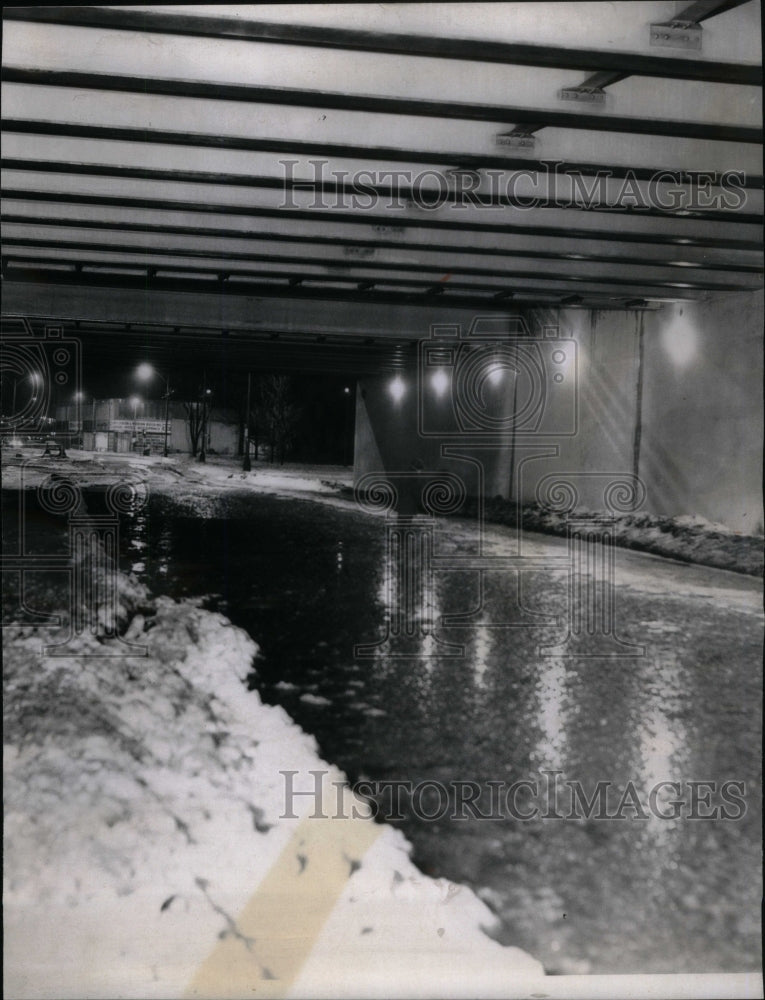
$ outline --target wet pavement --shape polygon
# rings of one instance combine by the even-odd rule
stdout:
[[[506,528],[485,529],[482,559],[504,560],[478,578],[476,533],[469,523],[445,520],[430,526],[434,571],[401,619],[396,613],[396,565],[387,541],[401,528],[338,503],[229,493],[221,497],[151,497],[147,507],[123,520],[122,568],[134,571],[156,593],[201,597],[251,634],[262,648],[252,680],[266,702],[281,704],[318,741],[322,756],[342,767],[353,780],[473,783],[485,791],[478,811],[493,818],[443,818],[427,821],[416,814],[438,808],[425,794],[418,810],[403,795],[401,828],[414,845],[414,859],[426,873],[470,883],[500,918],[499,940],[528,949],[551,972],[716,972],[759,968],[760,831],[759,826],[761,600],[758,580],[625,551],[613,552],[615,585],[612,616],[592,581],[610,572],[601,546],[586,545],[572,585],[565,539],[526,535],[520,581],[512,561],[517,542]],[[49,515],[39,514],[27,529],[41,543],[60,529]],[[496,807],[491,790],[521,782],[514,799]],[[587,819],[572,787],[596,803]],[[453,621],[428,638],[427,618]],[[567,622],[586,626],[566,647]],[[649,794],[663,780],[678,784],[661,788],[654,802]],[[599,800],[598,783],[608,783]]]

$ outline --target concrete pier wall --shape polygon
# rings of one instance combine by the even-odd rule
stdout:
[[[746,533],[762,529],[763,352],[763,292],[717,295],[700,302],[671,305],[652,317],[646,333],[641,471],[648,488],[651,508],[665,514],[694,513]]]
[[[355,481],[373,471],[401,472],[414,468],[455,471],[464,481],[468,492],[533,501],[544,478],[552,475],[575,484],[580,505],[601,510],[604,484],[626,474],[637,474],[646,489],[645,511],[672,516],[696,515],[748,534],[762,529],[762,353],[763,297],[761,291],[710,295],[701,301],[665,305],[656,311],[549,310],[528,320],[537,338],[544,327],[557,327],[564,358],[559,374],[550,360],[552,344],[541,339],[541,366],[546,378],[543,421],[535,431],[523,415],[526,398],[521,370],[504,372],[504,381],[493,390],[500,398],[497,413],[516,416],[515,427],[481,439],[467,432],[456,448],[482,460],[483,483],[471,459],[444,455],[444,444],[455,450],[455,439],[422,433],[422,398],[434,404],[432,387],[413,362],[399,373],[396,388],[391,376],[360,379],[356,401]],[[450,382],[446,396],[465,388]]]

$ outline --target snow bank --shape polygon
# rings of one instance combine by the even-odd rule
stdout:
[[[309,497],[327,503],[338,500],[359,509],[353,495],[351,470],[345,467],[300,465],[274,466],[257,463],[249,474],[241,471],[239,460],[216,456],[203,465],[183,455],[167,459],[129,455],[99,455],[83,452],[70,452],[68,459],[24,459],[19,465],[13,457],[3,457],[3,475],[5,488],[18,489],[22,483],[20,465],[24,466],[24,486],[35,487],[52,471],[72,475],[81,487],[97,487],[120,476],[140,476],[152,491],[169,495],[192,506],[202,504],[204,496],[216,498],[231,490],[291,497]],[[762,535],[742,535],[720,523],[709,521],[697,515],[666,516],[643,512],[616,515],[613,522],[615,545],[679,560],[761,577],[765,566]],[[567,517],[531,503],[521,505],[498,496],[484,499],[484,521],[542,533],[567,536]],[[474,519],[478,510],[474,498],[468,499],[456,516]],[[578,509],[575,514],[604,517],[604,512]]]
[[[764,561],[762,536],[744,536],[724,526],[695,515],[669,516],[638,512],[618,515],[613,520],[614,541],[617,545],[662,556],[762,577]],[[519,507],[515,502],[497,497],[484,500],[484,514],[486,522],[516,526],[520,522],[524,530],[566,536],[568,517],[543,508],[536,504],[524,504]],[[467,501],[459,517],[476,516],[476,506],[474,501]],[[574,514],[605,517],[604,512],[579,509]]]
[[[266,706],[243,683],[258,648],[251,638],[223,617],[191,603],[159,598],[152,605],[137,583],[121,578],[120,602],[127,637],[148,647],[148,657],[107,657],[94,637],[83,637],[78,658],[40,657],[41,633],[26,628],[5,632],[5,993],[14,997],[104,997],[257,996],[498,996],[514,993],[543,974],[539,964],[518,949],[503,947],[483,933],[495,918],[469,889],[423,876],[409,860],[409,846],[399,831],[364,820],[310,820],[311,797],[294,801],[294,819],[285,819],[284,770],[296,771],[302,787],[310,786],[309,770],[327,770],[327,780],[342,781],[343,775],[320,760],[314,740],[299,729],[281,708]],[[343,875],[332,900],[302,894],[302,872],[326,877],[341,859]],[[350,829],[361,830],[365,850],[348,847]],[[268,927],[286,919],[296,940]]]

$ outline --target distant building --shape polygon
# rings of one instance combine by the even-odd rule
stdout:
[[[70,435],[73,442],[81,435],[83,449],[100,452],[163,454],[165,434],[165,405],[163,400],[143,400],[135,406],[130,399],[110,399],[71,403],[56,409],[56,430]],[[210,412],[205,439],[205,450],[213,454],[236,455],[239,445],[239,422],[235,411],[217,409],[213,407]],[[174,401],[169,405],[167,427],[168,453],[191,453],[192,447],[188,418],[183,401]]]

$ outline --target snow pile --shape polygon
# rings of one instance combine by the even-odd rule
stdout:
[[[344,777],[319,759],[314,740],[301,731],[280,708],[265,706],[243,683],[258,649],[250,637],[221,615],[203,610],[195,603],[160,598],[150,605],[139,585],[120,578],[121,616],[131,622],[124,636],[147,647],[148,657],[106,656],[96,637],[84,635],[76,658],[40,657],[40,643],[56,637],[36,630],[9,628],[5,634],[5,989],[14,997],[178,997],[186,990],[199,968],[223,941],[249,959],[258,946],[236,923],[255,891],[290,845],[303,815],[313,808],[311,797],[294,802],[295,819],[285,819],[284,770],[295,770],[304,789],[311,769],[326,769],[330,781]],[[348,879],[291,989],[293,995],[409,995],[424,988],[462,996],[483,982],[486,995],[509,992],[518,979],[542,975],[538,963],[517,949],[501,947],[481,930],[494,922],[490,911],[466,888],[424,877],[409,861],[409,846],[399,831],[385,827],[361,860],[351,865]],[[274,980],[261,959],[252,962],[252,993],[271,996],[285,992],[267,992],[258,977]],[[301,870],[318,856],[296,854]],[[340,819],[330,828],[348,830]]]
[[[152,490],[172,492],[184,486],[193,487],[196,496],[203,492],[217,495],[222,491],[245,489],[256,493],[330,495],[349,488],[352,481],[352,471],[349,467],[326,465],[288,464],[284,466],[253,462],[251,472],[242,471],[242,458],[210,456],[204,464],[186,455],[174,455],[166,459],[159,456],[145,456],[128,453],[97,453],[69,450],[66,458],[51,456],[43,457],[38,450],[26,449],[18,453],[4,453],[2,457],[4,489],[35,488],[52,472],[73,478],[81,488],[97,488],[121,478],[142,481]]]

